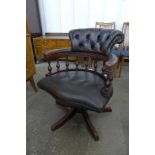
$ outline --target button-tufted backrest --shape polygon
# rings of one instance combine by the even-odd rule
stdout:
[[[109,55],[111,52],[112,47],[117,43],[121,43],[123,41],[124,37],[123,33],[122,32],[117,30],[103,29],[94,28],[91,28],[87,29],[78,29],[72,30],[69,32],[69,36],[71,41],[72,49],[74,51],[93,52],[97,52],[102,53],[105,55]]]

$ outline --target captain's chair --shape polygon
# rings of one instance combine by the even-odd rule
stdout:
[[[47,51],[44,56],[44,60],[48,62],[48,73],[45,75],[48,76],[38,82],[38,86],[52,95],[55,99],[57,103],[65,107],[69,107],[70,109],[68,113],[57,122],[51,126],[51,130],[55,130],[61,127],[77,113],[81,113],[89,128],[89,130],[95,140],[100,139],[95,129],[90,120],[87,112],[88,110],[100,113],[105,112],[110,112],[113,110],[109,107],[107,107],[108,102],[112,96],[113,92],[112,82],[113,78],[113,70],[114,66],[117,61],[117,57],[111,53],[111,50],[116,43],[121,43],[125,37],[121,31],[113,30],[99,29],[91,28],[89,29],[77,29],[69,31],[69,35],[71,42],[71,49],[62,49]],[[90,69],[88,67],[88,60],[90,56],[93,59],[94,67]],[[85,66],[81,67],[78,60],[82,57],[85,57]],[[75,64],[69,62],[68,59],[69,56],[75,56],[76,58]],[[56,66],[55,68],[51,65],[55,59],[56,61]],[[99,70],[98,63],[102,64],[102,66]],[[61,68],[61,63],[66,66]],[[53,72],[53,71],[56,67],[57,70]],[[64,60],[64,64],[62,60]]]

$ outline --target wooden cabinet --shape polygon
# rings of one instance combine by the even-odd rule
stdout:
[[[33,77],[36,72],[36,70],[34,60],[33,52],[32,47],[30,34],[26,34],[26,81],[30,81],[31,85],[36,92],[37,90]]]
[[[40,36],[42,37],[33,38],[33,42],[35,53],[36,58],[37,62],[39,62],[43,61],[43,59],[45,51],[56,49],[67,48],[71,48],[71,43],[68,36],[57,35],[53,34],[55,35]],[[70,56],[69,55],[68,60],[72,61],[76,61],[76,57],[74,56]],[[93,62],[90,57],[88,63],[88,67],[91,67],[92,66],[92,62]],[[84,63],[83,58],[79,58],[79,63]],[[63,59],[62,57],[61,59]]]
[[[38,37],[33,39],[33,41],[35,52],[36,60],[38,61],[42,61],[43,59],[43,53],[44,55],[45,51],[55,49],[66,48],[70,48],[71,46],[71,44],[68,36],[41,36],[43,37]],[[75,58],[73,57],[68,58],[71,60],[75,60]]]

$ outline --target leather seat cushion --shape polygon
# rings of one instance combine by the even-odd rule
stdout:
[[[112,95],[112,88],[109,90],[108,97],[103,97],[101,93],[101,90],[104,86],[104,81],[101,77],[96,74],[90,72],[78,71],[70,71],[66,72],[60,72],[49,77],[46,77],[39,81],[38,85],[41,89],[45,90],[51,94],[56,98],[56,100],[60,99],[65,106],[74,107],[91,110],[93,111],[102,112],[102,108],[106,105]]]

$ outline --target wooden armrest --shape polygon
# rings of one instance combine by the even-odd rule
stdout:
[[[44,53],[44,56],[48,57],[48,56],[59,53],[66,52],[68,51],[69,53],[71,50],[71,48],[65,48],[63,49],[55,49],[47,51]]]
[[[46,51],[44,54],[44,59],[45,61],[50,60],[52,60],[56,58],[52,56],[59,54],[60,57],[61,53],[63,54],[63,53],[67,52],[71,52],[72,51],[71,48],[65,48],[63,49],[57,49]]]

